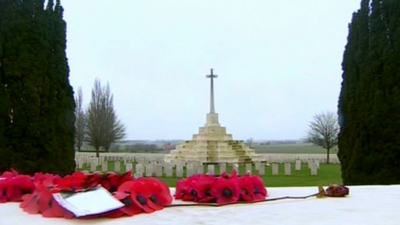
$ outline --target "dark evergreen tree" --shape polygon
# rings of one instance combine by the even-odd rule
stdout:
[[[63,9],[59,0],[56,1],[55,6],[53,0],[49,0],[47,5],[46,12],[48,31],[48,41],[49,47],[47,48],[48,56],[47,60],[49,64],[48,71],[48,82],[51,87],[46,95],[48,100],[49,110],[44,118],[51,117],[53,121],[49,137],[51,145],[47,147],[47,160],[53,160],[58,163],[50,164],[43,164],[44,167],[40,170],[46,170],[54,171],[61,174],[74,171],[75,167],[74,155],[75,157],[74,143],[75,103],[73,94],[73,90],[69,82],[69,68],[66,53],[66,24],[63,18]],[[53,150],[57,147],[57,151]]]
[[[4,67],[3,63],[5,58],[4,55],[4,45],[5,37],[0,34],[0,171],[4,170],[10,167],[11,160],[12,156],[12,152],[10,148],[9,141],[7,137],[7,130],[10,125],[10,113],[9,111],[10,107],[10,103],[7,91],[7,85],[5,81]],[[0,1],[0,18],[6,20],[7,20],[5,13],[6,5],[4,1]],[[2,21],[0,21],[0,32],[4,26]]]
[[[57,173],[62,175],[73,172],[75,168],[73,141],[74,131],[74,105],[73,92],[68,80],[69,71],[65,52],[66,46],[66,26],[63,20],[63,10],[58,0],[55,4],[50,0],[46,8],[44,6],[44,0],[26,0],[22,1],[2,0],[0,19],[0,72],[1,78],[0,83],[4,90],[0,90],[0,96],[5,95],[0,101],[4,102],[0,108],[0,123],[4,123],[4,131],[0,130],[0,138],[5,139],[7,160],[0,161],[0,170],[14,168],[20,172],[30,174],[39,171]],[[0,156],[6,151],[1,150]]]
[[[350,26],[348,40],[343,59],[343,78],[342,87],[339,99],[339,111],[341,130],[339,137],[339,151],[338,155],[341,161],[343,183],[348,184],[387,184],[400,183],[400,103],[399,88],[400,82],[399,71],[396,66],[400,63],[400,49],[396,47],[400,45],[399,27],[400,13],[400,0],[363,0],[359,11],[354,14]]]

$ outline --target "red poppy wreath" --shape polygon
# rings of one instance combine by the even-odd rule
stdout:
[[[268,193],[260,176],[248,174],[238,175],[235,170],[232,174],[224,173],[220,175],[197,174],[184,179],[178,180],[174,197],[177,200],[194,202],[190,204],[172,204],[173,198],[167,185],[156,178],[150,177],[133,178],[131,171],[123,174],[115,173],[93,174],[78,172],[62,177],[57,175],[37,173],[33,176],[22,175],[13,170],[0,175],[0,203],[11,202],[20,202],[20,208],[30,214],[40,214],[44,217],[52,218],[57,217],[70,219],[79,217],[88,219],[102,217],[116,218],[124,216],[132,216],[143,213],[152,213],[168,207],[189,206],[221,206],[229,204],[258,203],[256,202],[272,201],[291,198],[296,199],[302,199],[312,197],[343,197],[349,195],[349,189],[342,185],[332,184],[325,190],[320,186],[318,193],[301,197],[293,197],[267,198]],[[113,203],[115,207],[89,213],[81,213],[70,205],[73,198],[81,195],[86,199],[93,194],[97,200],[101,195]]]

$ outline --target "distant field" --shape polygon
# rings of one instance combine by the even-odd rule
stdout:
[[[255,150],[258,153],[263,154],[261,153],[293,154],[326,154],[326,150],[320,147],[311,144],[305,143],[301,143],[297,144],[282,144],[260,145],[255,145],[250,147]],[[139,151],[129,152],[132,153],[154,153],[165,154],[168,152],[161,149],[160,150],[144,151]],[[84,152],[96,152],[93,150],[85,149]],[[335,154],[338,152],[335,150],[331,150],[331,154]],[[129,151],[119,151],[115,153],[122,153],[127,152]]]
[[[326,150],[320,147],[311,144],[305,143],[301,143],[297,144],[278,144],[264,145],[252,146],[252,150],[253,149],[258,153],[272,153],[293,154],[326,154]],[[337,151],[330,150],[332,154],[337,153]]]

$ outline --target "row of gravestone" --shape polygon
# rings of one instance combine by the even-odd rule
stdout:
[[[99,158],[93,157],[89,155],[84,155],[82,156],[77,156],[75,159],[77,163],[78,168],[81,168],[83,164],[92,163],[90,164],[95,163],[99,165],[100,165],[107,161],[123,161],[124,163],[125,164],[129,162],[142,164],[155,163],[163,164],[165,163],[163,159],[163,158],[148,157],[140,155],[127,155],[123,156],[119,155],[116,156],[112,155],[100,156]],[[318,162],[318,165],[321,160],[317,159],[298,159],[293,162],[297,163],[298,162],[303,163]],[[283,160],[270,160],[272,161],[267,160],[267,162],[284,163],[290,163],[293,161]],[[189,163],[193,163],[191,162],[186,162],[186,164]]]
[[[316,160],[322,163],[326,163],[326,154],[260,154],[263,155],[264,161],[271,163],[275,162],[276,163],[288,163],[286,162],[292,163],[300,159],[302,163],[307,163],[310,161],[314,161]],[[127,154],[109,153],[107,154],[101,154],[99,160],[100,161],[121,161],[136,162],[151,161],[164,162],[164,154]],[[76,153],[76,159],[81,158],[88,158],[95,157],[95,154],[90,154]],[[335,164],[340,163],[340,162],[335,154],[331,154],[330,159],[330,163]]]
[[[121,161],[113,161],[114,172],[119,172],[123,171],[121,166],[125,166],[124,171],[134,170],[136,176],[150,176],[163,177],[164,175],[167,177],[187,177],[196,174],[204,174],[202,173],[215,174],[216,171],[223,172],[232,172],[227,170],[227,164],[223,163],[219,164],[217,171],[215,165],[206,165],[206,172],[203,165],[198,163],[178,164],[177,165],[167,164],[166,163],[162,164],[154,162],[145,164],[128,162],[124,163]],[[106,161],[99,164],[95,159],[91,163],[82,165],[78,169],[83,169],[84,165],[88,165],[91,172],[99,171],[99,166],[102,172],[106,172],[110,171],[108,162]],[[265,166],[269,166],[269,164],[259,163],[254,165],[250,164],[245,164],[245,171],[257,174],[261,176],[265,175]],[[317,175],[319,167],[320,166],[318,161],[308,162],[308,168],[310,169],[311,175]],[[284,175],[288,176],[292,175],[292,163],[284,163]],[[279,163],[273,163],[270,165],[272,168],[272,175],[279,175]],[[301,170],[302,164],[300,160],[297,160],[294,165],[297,171]],[[237,166],[233,165],[229,165],[229,168],[238,170]]]
[[[124,164],[131,163],[149,164],[154,163],[163,164],[165,160],[161,159],[153,159],[145,157],[137,156],[136,157],[132,155],[133,156],[100,156],[99,158],[95,157],[87,156],[81,156],[75,157],[76,165],[77,168],[82,168],[84,164],[89,164],[94,167],[98,167],[97,166],[106,164],[106,163],[111,161],[118,162],[116,161],[123,162]]]

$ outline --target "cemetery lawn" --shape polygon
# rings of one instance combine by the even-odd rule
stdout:
[[[266,187],[290,187],[313,186],[327,186],[332,183],[342,183],[340,165],[338,164],[321,164],[318,170],[318,175],[312,176],[307,164],[302,164],[302,170],[298,171],[294,171],[294,166],[292,166],[292,176],[284,176],[284,165],[280,165],[279,171],[281,175],[272,175],[272,167],[266,167],[266,175],[261,176],[263,180]],[[179,178],[163,177],[158,178],[167,183],[171,187],[175,187],[176,183]],[[241,170],[240,174],[245,174],[245,167],[238,169]]]
[[[342,183],[341,175],[341,171],[340,164],[321,164],[318,170],[318,175],[311,175],[310,169],[309,169],[307,164],[302,164],[302,168],[300,171],[296,171],[292,163],[292,175],[288,176],[284,176],[284,165],[280,163],[279,168],[279,175],[272,175],[272,167],[270,166],[266,167],[265,175],[261,176],[263,180],[266,187],[290,187],[313,186],[320,186],[318,185],[326,186],[332,183]],[[174,177],[166,177],[165,175],[157,178],[167,183],[171,187],[175,187],[177,181],[182,178],[175,177],[175,168],[174,170]],[[114,171],[114,163],[109,161],[108,170],[110,171]],[[240,175],[246,172],[244,166],[239,168]],[[125,173],[125,166],[122,161],[120,171]],[[89,166],[85,165],[80,170],[89,170]],[[217,175],[219,172],[217,166],[214,171]],[[232,169],[228,166],[226,171],[232,171]],[[99,166],[97,170],[101,171],[101,166]],[[253,174],[256,174],[256,170],[253,169]],[[183,173],[186,174],[186,169],[184,169]],[[132,166],[135,168],[135,165]]]

